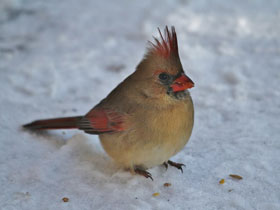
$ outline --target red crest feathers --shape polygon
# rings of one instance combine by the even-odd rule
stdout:
[[[159,28],[158,29],[160,36],[160,40],[154,37],[155,43],[149,42],[151,45],[152,46],[150,50],[152,50],[150,51],[166,58],[170,57],[170,55],[179,56],[178,49],[177,37],[176,33],[175,28],[173,25],[171,28],[171,33],[169,30],[167,26],[166,25],[164,32],[164,38]]]

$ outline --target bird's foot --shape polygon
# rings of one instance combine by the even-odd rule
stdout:
[[[166,164],[166,166],[168,162],[169,165],[175,167],[180,170],[181,170],[182,174],[183,173],[183,169],[182,166],[186,167],[185,166],[185,164],[173,162],[173,161],[168,160],[167,163],[165,162],[164,165]]]
[[[165,161],[162,165],[164,166],[167,171],[168,168],[168,163],[166,162]]]
[[[151,173],[150,173],[147,171],[143,169],[137,168],[135,168],[134,171],[135,173],[143,176],[147,178],[150,178],[153,182],[153,179]]]

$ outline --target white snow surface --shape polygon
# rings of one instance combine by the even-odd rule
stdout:
[[[0,130],[0,210],[24,209],[28,210],[49,209],[177,209],[206,210],[211,209],[280,210],[280,19],[280,1],[250,0],[207,1],[199,0],[157,1],[137,1],[121,0],[117,1],[67,0],[0,0]],[[166,25],[174,25],[177,31],[181,60],[188,76],[197,84],[191,91],[195,107],[195,125],[190,141],[182,151],[171,159],[186,164],[183,175],[178,169],[170,167],[167,171],[161,166],[148,170],[153,174],[154,181],[130,173],[118,167],[104,152],[99,142],[98,137],[74,130],[64,130],[36,133],[23,130],[21,125],[40,118],[80,115],[84,114],[102,99],[120,82],[133,71],[145,52],[148,40],[152,40],[152,36],[158,36],[157,27],[162,28]],[[230,178],[228,174],[237,174],[243,177],[241,181]],[[171,183],[170,187],[163,187],[165,182]],[[63,197],[69,198],[69,202],[62,202]],[[225,179],[225,184],[219,184],[220,179]],[[158,197],[152,195],[158,192]]]

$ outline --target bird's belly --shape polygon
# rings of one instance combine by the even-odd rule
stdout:
[[[140,166],[143,168],[150,168],[163,163],[178,152],[184,147],[188,140],[188,135],[179,138],[175,136],[171,139],[155,139],[157,138],[149,139],[135,139],[135,142],[130,141],[129,135],[128,138],[110,138],[102,136],[100,136],[102,145],[104,149],[115,161],[121,165],[126,168],[132,168],[135,166]],[[112,137],[115,136],[113,133]]]
[[[140,166],[144,168],[150,168],[163,163],[182,149],[188,141],[192,131],[193,125],[193,115],[192,102],[190,107],[183,107],[183,109],[177,108],[167,113],[159,114],[155,117],[148,117],[153,115],[148,113],[141,124],[141,116],[138,116],[138,120],[139,124],[137,124],[130,130],[118,133],[100,135],[100,139],[104,149],[113,159],[125,168],[132,168],[136,166]]]
[[[134,161],[133,165],[138,165],[143,167],[144,168],[151,168],[158,165],[162,164],[167,161],[184,147],[188,140],[188,138],[181,138],[174,141],[174,139],[168,139],[170,140],[165,139],[165,141],[160,140],[159,139],[157,144],[149,144],[143,145],[143,149],[135,151],[136,156],[133,161]],[[173,142],[172,144],[170,143]]]

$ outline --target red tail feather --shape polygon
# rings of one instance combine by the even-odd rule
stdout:
[[[77,116],[73,117],[57,118],[52,119],[38,120],[28,124],[23,125],[24,128],[33,129],[40,129],[38,130],[45,129],[73,129],[78,128],[78,122],[84,117],[82,116]]]

